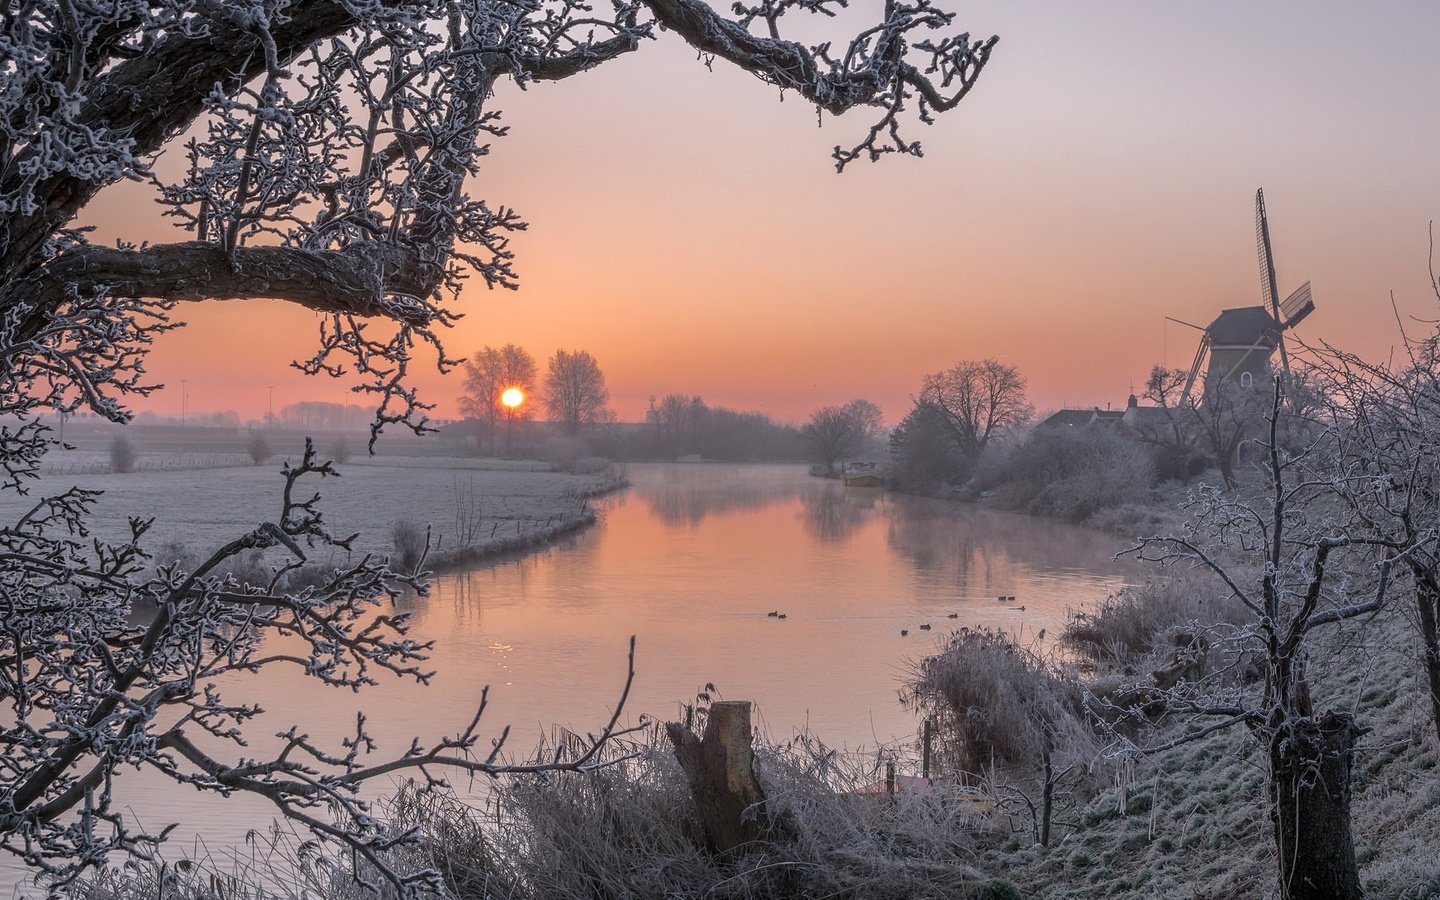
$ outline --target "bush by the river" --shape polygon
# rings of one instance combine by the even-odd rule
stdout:
[[[1116,429],[1090,428],[1082,429],[1038,429],[985,470],[984,477],[999,502],[1011,508],[1073,522],[1084,522],[1104,510],[1145,501],[1156,481],[1155,468],[1149,448]]]
[[[1171,576],[1127,587],[1106,598],[1094,610],[1074,612],[1061,636],[1062,644],[1102,671],[1135,665],[1163,649],[1167,636],[1177,631],[1193,631],[1242,621],[1244,610],[1240,602],[1201,579],[1178,572]]]

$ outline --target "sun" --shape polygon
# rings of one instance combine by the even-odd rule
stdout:
[[[525,401],[525,395],[523,391],[515,386],[504,390],[500,396],[501,403],[508,408],[512,410],[519,407]]]

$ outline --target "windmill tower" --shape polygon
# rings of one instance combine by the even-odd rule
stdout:
[[[1273,253],[1262,189],[1256,193],[1256,235],[1261,283],[1262,305],[1225,310],[1205,329],[1185,385],[1183,397],[1189,399],[1202,366],[1206,365],[1206,381],[1210,383],[1233,380],[1245,387],[1267,381],[1271,371],[1270,359],[1277,348],[1280,352],[1283,372],[1289,374],[1288,354],[1283,341],[1284,332],[1292,328],[1314,311],[1310,282],[1305,282],[1283,301],[1278,301]]]

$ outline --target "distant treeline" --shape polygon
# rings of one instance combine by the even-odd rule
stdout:
[[[778,422],[761,413],[740,411],[707,405],[701,397],[672,394],[652,404],[642,426],[598,428],[589,437],[596,454],[620,460],[669,459],[697,455],[705,459],[743,462],[756,461],[801,460],[806,457],[806,446],[798,427]]]

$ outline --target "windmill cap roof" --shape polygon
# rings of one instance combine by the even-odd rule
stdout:
[[[1224,310],[1206,329],[1213,345],[1236,345],[1251,346],[1259,342],[1261,346],[1274,347],[1278,342],[1279,327],[1271,314],[1264,306],[1251,306]]]

